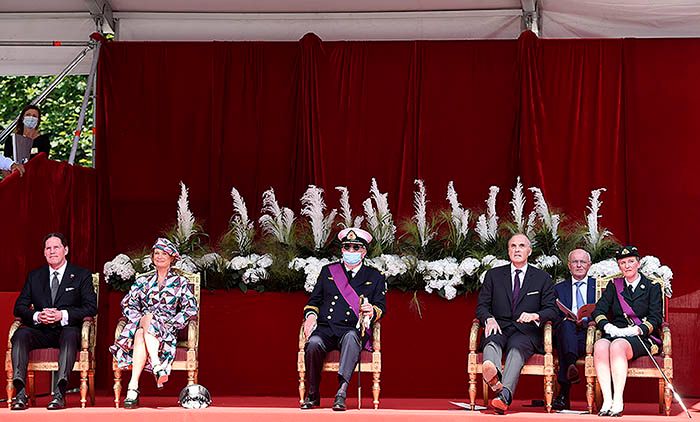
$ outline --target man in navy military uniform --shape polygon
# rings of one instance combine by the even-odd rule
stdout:
[[[369,342],[366,336],[361,340],[359,329],[363,325],[367,333],[371,333],[371,324],[381,318],[385,311],[385,299],[386,285],[384,276],[375,269],[362,264],[372,238],[371,234],[359,228],[346,228],[337,235],[342,245],[342,262],[327,265],[323,267],[310,298],[304,309],[304,333],[307,340],[305,351],[308,393],[300,409],[309,409],[320,405],[320,388],[321,371],[326,354],[332,350],[340,350],[340,357],[338,377],[339,386],[332,409],[340,412],[346,410],[345,402],[349,383],[362,347],[369,349]],[[368,300],[360,304],[361,297]]]
[[[568,319],[564,319],[559,322],[556,329],[556,343],[559,359],[559,370],[557,379],[560,387],[559,393],[552,404],[552,408],[556,410],[570,409],[570,401],[569,394],[571,385],[580,382],[580,375],[576,365],[577,359],[585,354],[586,327],[588,322],[588,317],[578,321],[572,321]],[[573,249],[568,256],[568,266],[571,276],[554,286],[556,296],[564,306],[570,309],[576,315],[581,307],[587,304],[595,304],[595,279],[586,275],[591,266],[591,258],[589,253],[582,249]]]

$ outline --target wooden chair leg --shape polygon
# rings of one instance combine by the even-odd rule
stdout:
[[[90,398],[90,402],[91,406],[95,406],[95,393],[94,374],[94,370],[90,370],[89,372],[88,370],[88,390]]]
[[[36,406],[35,384],[35,375],[34,371],[28,371],[27,374],[28,380],[27,378],[28,384],[28,393],[30,398],[30,402],[31,406]]]
[[[374,373],[373,371],[373,385],[372,390],[373,396],[373,400],[374,410],[378,409],[379,405],[380,385],[380,373],[379,371],[375,371]]]
[[[547,413],[551,413],[552,409],[553,393],[553,384],[552,375],[544,375],[544,382],[545,404],[545,408]]]
[[[194,374],[194,383],[197,384],[198,384],[198,369],[195,369]]]
[[[298,385],[298,390],[300,399],[300,403],[301,405],[304,401],[305,395],[305,371],[299,371],[298,374],[299,379],[298,380],[299,384]]]
[[[85,408],[87,403],[88,383],[88,371],[83,369],[80,373],[80,398],[81,408]]]
[[[188,370],[187,373],[187,386],[195,384],[195,370]]]
[[[114,392],[114,398],[115,408],[119,408],[120,401],[121,385],[121,369],[117,368],[118,369],[114,369],[114,384],[113,388]]]
[[[477,385],[476,387],[477,381],[477,373],[469,373],[469,382],[468,390],[471,409],[473,412],[476,408],[476,399]]]
[[[595,379],[591,375],[586,378],[586,398],[589,415],[594,413],[594,402],[595,396],[594,389]]]
[[[670,416],[671,412],[671,405],[673,400],[673,396],[671,390],[668,386],[669,385],[665,385],[665,392],[664,396],[665,408],[665,414],[666,416]],[[671,377],[669,377],[669,381],[673,381]]]
[[[6,379],[7,383],[6,386],[7,402],[8,408],[11,408],[12,404],[12,400],[14,395],[13,374],[13,369],[8,364],[8,368],[6,372]]]
[[[663,414],[664,410],[664,400],[665,386],[665,382],[663,378],[658,379],[658,410],[659,414]]]
[[[600,385],[597,379],[596,378],[595,387],[595,404],[597,409],[601,409],[603,399]]]
[[[482,382],[483,386],[482,384],[483,391],[482,389],[483,397],[483,406],[488,407],[488,402],[489,392],[490,388],[486,382]]]

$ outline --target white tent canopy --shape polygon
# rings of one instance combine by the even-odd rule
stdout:
[[[29,46],[33,43],[53,41],[87,43],[89,35],[98,28],[115,33],[117,40],[142,41],[177,41],[246,40],[293,41],[312,31],[324,40],[515,39],[534,15],[534,27],[543,38],[700,37],[700,1],[696,0],[254,0],[35,0],[1,0],[0,5],[0,75],[15,74],[56,74],[81,51],[81,47]],[[74,72],[88,73],[91,59],[88,55]],[[103,23],[96,26],[96,17]]]

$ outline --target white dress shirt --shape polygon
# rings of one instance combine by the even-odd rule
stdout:
[[[67,266],[67,261],[65,261],[62,266],[57,269],[54,269],[49,266],[49,275],[48,282],[50,288],[51,282],[55,272],[59,282],[59,287]],[[62,316],[60,323],[62,327],[68,324],[68,314],[67,310],[61,310]],[[33,319],[36,324],[39,324],[38,316],[40,312],[34,312]]]
[[[641,275],[638,274],[637,278],[633,281],[631,283],[625,279],[625,286],[631,286],[633,292],[634,291],[635,291],[638,285],[641,280]]]
[[[585,303],[589,300],[587,299],[588,283],[588,278],[586,275],[583,280],[578,280],[572,277],[572,304],[571,309],[574,314],[577,314],[578,310],[577,301],[577,290],[579,290]],[[578,289],[574,283],[583,282]]]
[[[523,283],[524,279],[528,266],[527,264],[525,265],[521,268],[516,268],[511,262],[510,266],[511,274],[511,289],[513,290],[515,287],[515,280],[516,270],[520,270],[521,272],[519,275],[520,284],[520,288],[522,288]]]
[[[0,170],[7,171],[9,171],[14,163],[15,162],[11,159],[2,155],[0,155]]]

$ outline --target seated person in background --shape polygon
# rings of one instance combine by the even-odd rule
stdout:
[[[163,384],[167,382],[175,356],[178,331],[185,327],[190,319],[198,314],[198,305],[187,279],[175,273],[173,265],[180,256],[174,244],[165,238],[159,238],[153,247],[151,257],[156,270],[154,274],[148,277],[143,276],[137,279],[121,303],[123,314],[127,319],[127,323],[116,342],[109,349],[114,356],[120,369],[132,365],[132,373],[123,407],[130,409],[137,408],[139,404],[139,377],[144,369],[153,372],[158,388],[162,388]]]
[[[46,408],[52,410],[64,408],[69,375],[73,368],[81,339],[81,327],[83,318],[96,316],[97,308],[97,301],[92,282],[92,277],[89,271],[67,262],[68,244],[65,237],[59,233],[49,233],[44,240],[44,254],[48,265],[42,267],[29,273],[24,286],[15,304],[14,312],[15,316],[21,318],[23,325],[17,329],[11,339],[12,349],[12,382],[16,391],[16,396],[12,404],[11,410],[23,410],[27,408],[27,397],[25,387],[26,374],[30,350],[42,348],[59,348],[58,368],[53,398]]]
[[[558,382],[560,387],[559,393],[552,404],[552,408],[556,410],[570,409],[569,393],[571,384],[580,382],[580,377],[576,364],[576,360],[585,354],[586,330],[589,318],[584,318],[580,321],[572,321],[568,319],[562,319],[556,327],[556,344],[559,360]],[[580,308],[587,304],[595,304],[595,279],[586,275],[591,266],[591,259],[589,253],[582,249],[573,249],[568,256],[568,268],[572,276],[555,285],[555,294],[562,304],[571,310],[576,315]]]
[[[662,324],[662,293],[660,285],[652,283],[649,279],[639,273],[640,261],[638,250],[633,246],[626,246],[616,252],[617,263],[624,277],[610,281],[603,292],[592,315],[599,329],[603,331],[603,337],[594,344],[594,364],[603,396],[603,402],[598,416],[621,416],[624,408],[623,397],[629,361],[647,354],[642,341],[653,354],[658,353],[660,341],[653,334]],[[633,326],[628,321],[626,316],[632,320]]]
[[[30,104],[24,107],[16,125],[15,133],[33,140],[33,144],[31,149],[30,158],[32,158],[38,154],[43,152],[49,155],[51,149],[49,136],[46,134],[40,134],[39,130],[39,126],[41,122],[41,113],[38,106]],[[4,155],[7,157],[14,157],[14,153],[12,135],[5,140]]]
[[[300,409],[310,409],[320,405],[320,386],[321,372],[326,354],[333,350],[340,350],[338,381],[339,385],[333,405],[333,411],[345,411],[347,390],[362,347],[359,328],[364,323],[366,332],[371,333],[371,323],[378,321],[385,311],[385,301],[386,285],[384,276],[375,269],[363,264],[363,260],[372,237],[367,231],[357,228],[346,228],[337,235],[342,244],[342,259],[340,263],[332,263],[322,268],[316,284],[304,310],[305,319],[303,329],[307,341],[305,349],[305,362],[308,385],[308,393]],[[368,300],[360,306],[360,295]]]
[[[20,175],[20,177],[24,174],[25,170],[23,165],[19,163],[16,163],[11,159],[4,156],[0,155],[0,171],[9,172],[13,172],[17,171]]]
[[[511,404],[522,368],[533,353],[544,353],[543,331],[541,325],[558,317],[552,281],[549,274],[528,264],[528,258],[532,252],[530,240],[523,234],[515,234],[508,240],[508,250],[510,265],[493,268],[487,271],[478,298],[476,316],[485,327],[482,341],[483,355],[483,379],[497,395],[490,403],[496,413],[503,414]],[[503,370],[501,364],[504,352],[506,356]]]

